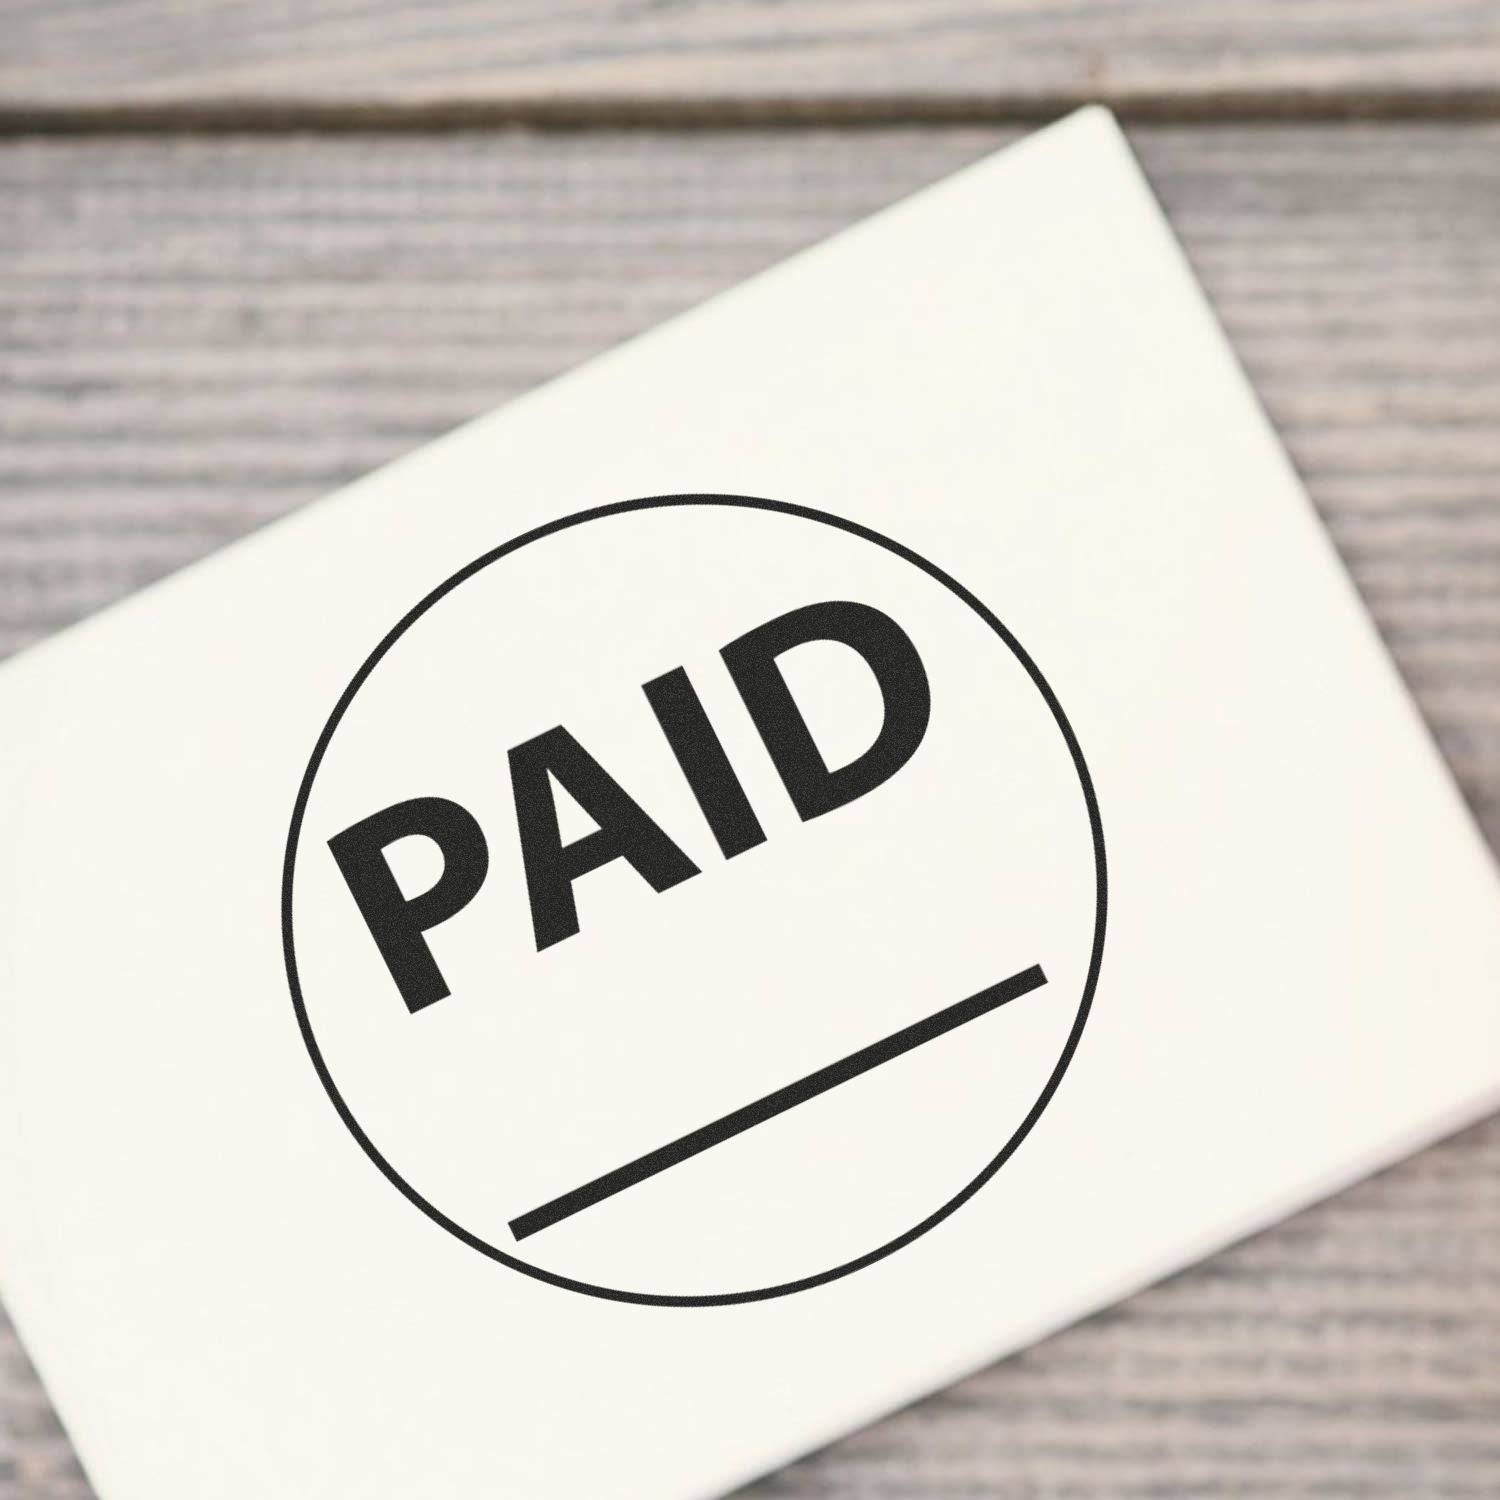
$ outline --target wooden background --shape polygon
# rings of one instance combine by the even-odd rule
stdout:
[[[0,0],[0,652],[13,650],[581,360],[1088,97],[1117,106],[1166,207],[1491,842],[1500,842],[1500,4],[1466,0],[714,0],[440,0]],[[749,1496],[1031,1500],[1187,1500],[1191,1497],[1500,1497],[1500,1121],[1493,1121],[759,1485]],[[0,1318],[0,1500],[82,1500],[90,1491],[20,1349]]]

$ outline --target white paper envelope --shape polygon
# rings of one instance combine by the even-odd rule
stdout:
[[[20,657],[0,671],[0,1264],[4,1294],[104,1500],[503,1496],[542,1500],[684,1500],[721,1492],[1090,1311],[1493,1108],[1500,1097],[1500,908],[1492,863],[1108,114],[1091,109],[956,176],[616,352]]]

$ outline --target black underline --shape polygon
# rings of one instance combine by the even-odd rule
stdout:
[[[843,1058],[511,1220],[509,1226],[518,1241],[544,1229],[903,1054],[941,1036],[1047,983],[1040,965],[1034,965]]]

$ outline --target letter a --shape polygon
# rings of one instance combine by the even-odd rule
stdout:
[[[538,952],[578,932],[579,927],[572,885],[580,876],[622,857],[659,893],[699,873],[693,862],[563,726],[558,726],[509,751],[509,757],[517,822]],[[599,826],[592,832],[568,845],[562,845],[551,779],[555,779]]]

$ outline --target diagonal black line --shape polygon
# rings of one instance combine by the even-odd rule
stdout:
[[[511,1220],[509,1226],[518,1241],[552,1225],[973,1020],[1047,983],[1046,976],[1038,964],[1022,971],[725,1116]]]

